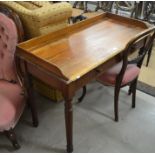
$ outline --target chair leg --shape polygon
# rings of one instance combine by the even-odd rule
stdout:
[[[84,13],[87,13],[88,11],[88,5],[87,7],[88,2],[87,1],[83,2],[84,4]]]
[[[136,93],[137,83],[137,79],[139,78],[136,78],[133,84],[132,95],[132,108],[135,108],[136,97]]]
[[[120,87],[116,86],[115,87],[114,100],[114,107],[115,121],[118,122],[119,120],[119,116],[118,107],[118,103],[119,97]]]
[[[86,94],[86,86],[83,86],[83,90],[82,94],[80,98],[78,98],[78,101],[79,103],[82,102],[82,101],[84,98]]]
[[[95,9],[95,12],[99,10],[100,8],[100,2],[97,2],[97,5]]]
[[[129,87],[128,94],[129,95],[131,95],[132,94],[134,82],[132,82]]]
[[[152,52],[153,44],[152,45],[150,49],[149,48],[148,55],[146,64],[147,68],[148,66]]]
[[[131,95],[132,91],[132,84],[130,84],[128,92],[128,95]]]
[[[20,145],[18,144],[16,136],[13,130],[14,129],[10,129],[10,130],[4,132],[7,137],[11,142],[13,146],[15,149],[19,149],[20,147]]]
[[[73,8],[77,8],[75,7],[77,6],[79,2],[77,0],[75,3],[74,1]]]

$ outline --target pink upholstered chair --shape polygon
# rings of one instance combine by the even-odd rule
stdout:
[[[23,35],[23,33],[20,21],[18,17],[10,10],[9,9],[0,7],[0,132],[2,132],[6,134],[6,135],[11,141],[13,145],[17,150],[20,146],[17,141],[16,136],[13,130],[23,112],[25,105],[25,93],[23,87],[23,85],[17,72],[14,57],[15,59],[15,54],[16,46],[18,41],[22,41]]]
[[[150,49],[155,36],[154,29],[149,31],[148,31],[142,35],[141,35],[135,39],[130,42],[124,51],[122,57],[122,61],[112,67],[103,74],[97,78],[97,81],[104,85],[108,86],[112,86],[115,88],[114,91],[114,105],[115,121],[117,121],[119,120],[118,111],[118,102],[120,89],[125,86],[130,85],[129,92],[130,95],[132,92],[132,108],[136,108],[135,107],[136,89],[137,81],[140,71],[141,66],[143,62],[143,60],[145,56]],[[136,52],[137,50],[137,57],[129,61],[128,58],[130,54],[134,52],[135,51]],[[79,102],[81,102],[86,93],[86,86],[84,86],[83,89],[83,93],[81,97],[79,98]]]
[[[119,120],[118,107],[119,101],[118,103],[120,89],[125,86],[130,85],[129,93],[132,93],[132,108],[135,108],[136,90],[137,82],[140,71],[141,66],[143,62],[145,56],[151,47],[153,40],[155,36],[154,30],[152,30],[147,32],[130,42],[124,52],[122,57],[122,61],[111,68],[99,77],[97,80],[98,81],[103,84],[105,85],[114,86],[114,105],[115,121]],[[129,55],[136,50],[137,50],[137,57],[131,60],[128,60]],[[153,36],[152,34],[153,32]]]

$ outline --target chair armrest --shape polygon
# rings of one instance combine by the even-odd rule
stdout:
[[[34,22],[37,22],[37,26],[41,27],[51,23],[56,23],[60,21],[66,20],[70,17],[71,17],[72,12],[72,8],[70,4],[65,2],[61,2],[63,3],[59,3],[47,5],[38,9],[37,9],[33,11],[32,10],[32,14]]]
[[[48,1],[31,1],[32,4],[42,7],[42,6],[51,5],[52,3]]]
[[[30,15],[31,14],[31,10],[29,10],[17,3],[12,1],[1,1],[0,3],[3,7],[3,5],[10,8],[11,9],[18,13],[20,14],[18,15],[23,14],[29,14]]]

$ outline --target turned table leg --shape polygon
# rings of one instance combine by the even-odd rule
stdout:
[[[38,115],[36,107],[36,103],[35,103],[33,94],[34,92],[33,87],[32,78],[30,74],[28,74],[28,70],[26,62],[24,62],[24,65],[25,69],[24,67],[25,81],[25,86],[27,90],[28,97],[27,100],[31,110],[33,125],[34,127],[38,127],[39,122],[38,117]]]
[[[73,119],[72,104],[72,99],[65,99],[65,117],[66,131],[67,145],[67,152],[69,153],[73,152]]]

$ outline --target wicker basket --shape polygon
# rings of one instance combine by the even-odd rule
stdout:
[[[62,95],[60,91],[54,89],[46,84],[40,80],[34,77],[32,79],[33,85],[35,90],[44,96],[50,99],[55,102],[59,102],[63,100],[63,99]]]

